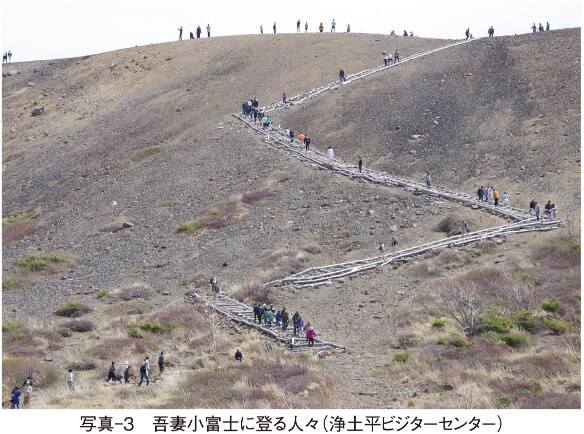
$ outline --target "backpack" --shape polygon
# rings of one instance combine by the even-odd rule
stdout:
[[[143,374],[147,371],[146,370],[145,363],[143,363],[140,368],[140,373]]]

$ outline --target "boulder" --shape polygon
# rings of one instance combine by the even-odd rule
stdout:
[[[44,107],[38,106],[32,110],[32,114],[33,116],[37,116],[42,114],[44,110]]]

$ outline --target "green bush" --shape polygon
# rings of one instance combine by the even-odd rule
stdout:
[[[127,331],[128,336],[132,338],[142,338],[144,337],[140,334],[138,332],[136,329],[132,328],[132,329]]]
[[[102,298],[108,295],[109,294],[109,290],[105,289],[100,291],[97,294],[97,298]]]
[[[27,336],[23,333],[14,333],[16,334],[12,335],[10,339],[13,341],[17,341],[25,338]]]
[[[444,345],[444,346],[448,344],[444,339],[440,338],[436,343],[438,345]]]
[[[172,231],[174,233],[184,233],[191,234],[195,235],[201,232],[203,228],[202,224],[200,223],[198,219],[194,219],[189,221],[182,223],[175,227]]]
[[[495,399],[498,405],[502,407],[506,407],[510,405],[512,401],[511,398],[503,394],[495,396]]]
[[[522,388],[517,389],[515,393],[519,396],[522,397],[527,395],[531,393],[531,390],[522,387]]]
[[[500,316],[490,312],[483,316],[483,323],[486,330],[492,331],[500,333],[506,333],[510,330],[514,323],[509,318]]]
[[[514,348],[516,348],[523,344],[525,342],[525,338],[522,336],[503,335],[502,339],[506,344]]]
[[[443,328],[446,322],[446,320],[444,319],[441,319],[433,321],[432,326],[434,328]]]
[[[18,283],[18,279],[12,278],[7,278],[2,281],[2,289],[4,290],[9,289],[16,286]]]
[[[561,308],[562,306],[561,302],[554,300],[550,300],[552,301],[544,302],[542,303],[541,308],[545,311],[550,312],[554,312]]]
[[[535,331],[539,329],[538,318],[532,311],[517,311],[514,316],[515,323],[518,328],[531,332]]]
[[[570,328],[571,324],[570,322],[560,320],[549,317],[544,317],[543,320],[544,323],[554,334],[558,335],[562,334]]]
[[[153,333],[164,333],[166,329],[159,324],[155,322],[151,322],[149,323],[145,323],[137,325],[140,329],[150,331]]]
[[[448,344],[457,348],[462,349],[462,348],[472,346],[474,343],[474,341],[466,341],[466,339],[460,335],[456,333],[451,333],[451,335],[452,339],[448,341]]]
[[[409,358],[409,354],[407,353],[399,353],[394,355],[393,360],[397,362],[406,363]]]
[[[3,322],[2,325],[2,331],[6,331],[10,329],[17,329],[22,327],[23,325],[24,324],[18,321],[11,321],[9,322]]]

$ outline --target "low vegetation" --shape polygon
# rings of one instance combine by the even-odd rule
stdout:
[[[13,211],[8,217],[2,220],[2,244],[4,245],[21,239],[28,235],[35,233],[37,228],[35,221],[40,215],[38,212],[32,211]]]

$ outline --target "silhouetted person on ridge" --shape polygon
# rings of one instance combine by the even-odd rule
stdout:
[[[196,30],[196,34],[198,40],[199,39],[201,34],[201,28],[199,24]]]
[[[182,40],[182,33],[183,29],[181,25],[178,29],[179,33],[179,41]]]

